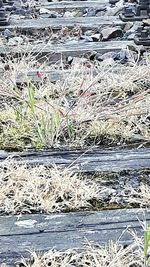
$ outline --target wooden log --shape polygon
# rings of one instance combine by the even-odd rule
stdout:
[[[117,172],[123,170],[138,170],[144,168],[150,168],[150,149],[126,149],[124,150],[104,150],[82,151],[52,151],[48,150],[42,151],[17,152],[11,153],[4,152],[4,151],[0,153],[0,164],[8,157],[12,156],[17,160],[19,160],[21,164],[27,163],[31,165],[39,165],[43,164],[47,166],[52,166],[55,164],[62,167],[74,166],[74,169],[77,173],[78,171],[94,173],[95,172],[110,172],[115,171]]]
[[[10,25],[2,26],[0,26],[0,31],[6,29],[6,28],[11,30],[16,29],[20,29],[25,30],[34,29],[38,30],[39,29],[44,29],[48,27],[49,27],[54,30],[58,30],[65,26],[69,28],[73,28],[75,26],[80,26],[83,30],[98,28],[102,26],[106,26],[110,25],[121,26],[123,27],[125,24],[125,22],[122,22],[118,17],[110,16],[104,16],[100,17],[89,17],[84,17],[64,18],[47,18],[33,19],[17,20],[11,19],[10,21]]]
[[[66,10],[83,9],[83,10],[87,8],[94,8],[99,9],[106,6],[108,4],[108,0],[107,2],[103,0],[104,1],[98,1],[92,0],[94,1],[69,1],[53,2],[49,2],[43,3],[38,7],[37,5],[37,9],[41,8],[41,6],[49,10],[55,10],[59,11],[61,10],[65,11]]]
[[[72,69],[68,70],[47,70],[49,69],[41,70],[41,71],[37,69],[38,70],[31,70],[26,72],[28,73],[23,73],[16,75],[16,83],[19,84],[24,83],[30,80],[34,82],[41,82],[41,78],[38,77],[37,72],[40,71],[42,75],[42,79],[48,78],[47,79],[51,82],[55,82],[59,80],[64,80],[67,78],[72,79],[72,77],[74,77],[85,74],[86,76],[90,75],[90,77],[94,77],[99,74],[98,73],[96,70],[92,71],[92,74],[87,68],[85,71],[81,69],[82,70],[77,69],[73,70]],[[124,65],[118,65],[120,64],[113,66],[113,69],[110,69],[110,72],[117,73],[126,69],[127,67]],[[0,69],[0,80],[4,80],[5,78],[5,73],[4,69]]]
[[[107,5],[109,4],[109,0],[96,0],[98,1],[92,0],[80,0],[82,1],[77,0],[73,0],[61,1],[61,0],[54,3],[59,4],[61,4],[62,2],[63,6],[66,2],[67,4],[69,3],[73,4],[73,5],[80,2],[80,3],[87,4],[89,2],[93,3],[97,3],[99,5]],[[47,6],[52,4],[53,6],[53,2],[52,2],[45,0],[41,0],[41,2],[40,0],[38,4],[37,2],[37,5],[42,6],[46,8],[47,8]]]
[[[123,49],[127,49],[126,48],[131,45],[134,45],[132,41],[109,41],[111,42],[81,43],[68,44],[56,45],[42,44],[34,46],[35,45],[25,45],[27,46],[22,45],[14,47],[4,46],[0,46],[0,55],[4,55],[5,56],[10,54],[15,55],[30,54],[38,59],[42,58],[40,57],[48,56],[49,63],[55,63],[60,60],[67,58],[68,56],[77,57],[84,55],[89,52],[95,51],[100,53],[103,54],[107,52],[119,52]]]
[[[49,70],[43,70],[39,71],[42,73],[42,78],[45,77],[51,82],[55,82],[59,80],[64,80],[69,76],[71,75],[71,71],[63,70],[64,71],[57,70],[53,71]],[[24,75],[25,74],[20,74],[17,76],[16,81],[17,84],[24,83],[30,80],[34,82],[39,82],[43,81],[38,77],[37,72],[40,70],[37,70],[33,71],[29,71]],[[3,70],[0,70],[0,80],[1,80],[5,79],[4,72]],[[76,75],[80,73],[79,72],[77,72],[72,75]]]
[[[47,251],[52,248],[54,248],[63,251],[67,249],[83,249],[88,239],[93,245],[105,245],[110,240],[127,245],[133,240],[128,230],[134,230],[139,236],[143,236],[144,232],[141,225],[140,221],[146,220],[147,224],[150,223],[150,210],[141,211],[140,209],[130,209],[128,210],[117,210],[97,212],[90,212],[64,213],[48,215],[24,215],[20,217],[14,216],[8,216],[0,217],[0,245],[1,249],[0,254],[0,264],[5,263],[12,265],[23,256],[29,256],[26,251]]]

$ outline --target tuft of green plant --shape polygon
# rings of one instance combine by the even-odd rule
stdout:
[[[0,112],[0,149],[10,151],[20,151],[24,149],[27,145],[31,144],[32,136],[32,130],[28,121],[26,118],[22,118],[22,110],[18,108],[19,109],[13,110],[8,108],[8,115],[7,112],[3,111]]]
[[[75,128],[73,124],[69,119],[68,117],[67,119],[67,129],[68,135],[70,139],[70,140],[75,138],[75,132],[76,132]]]
[[[28,97],[27,98],[29,106],[33,114],[35,114],[35,88],[32,82],[29,82],[27,88]]]
[[[104,68],[100,67],[98,76],[94,78],[94,72],[93,76],[84,74],[84,80],[81,74],[68,76],[66,80],[57,81],[56,83],[52,83],[47,79],[42,81],[38,84],[28,81],[26,76],[26,83],[23,83],[21,87],[17,87],[16,79],[18,71],[23,67],[22,73],[24,73],[25,64],[18,65],[18,62],[9,63],[10,69],[15,71],[6,71],[6,75],[5,79],[1,81],[1,86],[0,99],[2,99],[2,105],[0,105],[0,110],[3,114],[0,120],[0,131],[1,147],[5,148],[6,140],[11,143],[17,143],[22,141],[21,147],[32,146],[37,148],[42,147],[63,147],[67,145],[72,148],[79,147],[84,147],[96,145],[112,145],[139,144],[143,143],[149,145],[150,141],[150,124],[149,117],[150,95],[149,83],[150,71],[149,66],[138,66],[136,65],[131,68],[127,67],[122,71],[120,67],[118,71],[105,70],[109,67]],[[28,60],[29,65],[31,70],[31,63],[34,60]],[[30,138],[28,143],[24,138],[26,136]]]
[[[150,227],[147,225],[146,224],[146,229],[144,235],[144,267],[150,267],[150,256],[148,251],[150,243]]]

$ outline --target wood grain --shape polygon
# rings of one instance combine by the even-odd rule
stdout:
[[[0,245],[1,249],[0,256],[0,263],[6,262],[11,265],[22,256],[27,256],[27,250],[46,251],[52,248],[55,248],[62,251],[71,248],[78,249],[82,249],[88,240],[93,244],[98,244],[105,245],[109,240],[118,241],[124,244],[128,244],[131,242],[132,238],[128,230],[134,230],[139,236],[143,236],[144,232],[139,221],[147,220],[147,223],[150,223],[150,210],[144,211],[137,209],[131,210],[119,210],[96,212],[90,212],[64,213],[48,215],[25,215],[20,217],[12,216],[0,217]]]
[[[94,8],[99,9],[106,6],[108,3],[109,2],[104,0],[100,1],[96,1],[94,0],[92,1],[69,1],[53,2],[45,2],[40,4],[42,5],[39,5],[39,9],[42,6],[47,9],[50,10],[61,10],[65,11],[66,10],[83,9],[83,10],[87,8]]]
[[[119,17],[109,16],[103,16],[101,17],[89,17],[84,17],[64,18],[50,18],[30,19],[25,19],[17,20],[11,19],[10,21],[10,25],[4,26],[0,26],[0,30],[9,29],[20,29],[25,30],[34,29],[46,29],[44,28],[49,27],[52,29],[60,29],[64,26],[71,28],[75,26],[79,26],[83,29],[93,29],[102,26],[112,25],[119,26],[123,26],[126,24],[120,20]]]
[[[54,3],[46,0],[42,0],[36,5],[38,6],[46,8],[52,4],[53,7],[56,3],[56,5],[62,5],[60,4],[65,5],[66,3],[66,7],[68,5],[72,5],[74,8],[74,5],[80,5],[78,4],[82,5],[81,4],[85,5],[89,4],[87,5],[91,5],[91,3],[95,3],[96,6],[98,4],[99,6],[104,5],[108,5],[109,1],[109,0],[84,0],[78,1],[80,0],[75,0],[57,1]]]
[[[91,53],[94,51],[99,53],[102,54],[109,52],[120,52],[121,50],[133,45],[133,41],[112,41],[108,42],[99,42],[93,43],[95,42],[87,43],[73,43],[58,45],[44,44],[34,45],[28,44],[30,45],[22,45],[14,47],[4,46],[0,46],[0,54],[4,56],[9,55],[18,56],[16,55],[21,56],[25,54],[27,55],[31,55],[37,59],[43,61],[45,56],[45,59],[49,61],[48,62],[52,64],[56,64],[56,62],[61,62],[59,61],[64,60],[69,56],[75,57],[79,57],[87,55],[87,53]]]
[[[138,170],[144,168],[150,168],[150,149],[128,149],[124,150],[105,150],[81,151],[82,150],[76,151],[53,151],[49,150],[41,151],[33,151],[17,153],[17,152],[12,153],[2,152],[0,154],[0,163],[9,156],[19,160],[21,164],[27,163],[31,165],[44,164],[47,166],[53,166],[54,164],[58,165],[62,167],[74,166],[76,172],[80,171],[85,172],[108,172],[126,170]]]

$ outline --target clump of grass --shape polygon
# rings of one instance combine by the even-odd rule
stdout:
[[[14,214],[30,212],[43,212],[47,213],[64,211],[77,210],[90,207],[90,201],[94,198],[99,199],[102,189],[94,182],[90,180],[84,178],[80,175],[75,174],[72,170],[68,168],[62,169],[58,169],[56,166],[52,168],[47,168],[43,166],[29,167],[22,165],[19,166],[17,162],[10,160],[5,160],[0,169],[0,212],[7,214]]]
[[[135,204],[141,207],[144,207],[149,208],[150,206],[150,186],[148,184],[144,183],[143,182],[140,186],[135,189],[136,188],[127,188],[126,191],[127,191],[126,200],[129,202],[127,203]]]
[[[29,55],[23,54],[19,57],[14,58],[16,57],[7,56],[4,61],[4,58],[0,58],[0,68],[3,73],[1,76],[1,85],[3,89],[2,92],[4,92],[4,89],[10,88],[9,89],[11,93],[12,91],[11,89],[15,86],[16,86],[18,79],[21,81],[27,81],[28,79],[27,75],[29,71],[31,71],[35,69],[39,69],[39,70],[44,68],[44,64],[41,64],[37,62],[35,55],[34,56],[32,52],[28,54]]]
[[[10,151],[21,150],[23,150],[25,146],[30,145],[32,141],[32,130],[31,126],[26,118],[22,119],[17,118],[18,115],[16,110],[12,107],[6,105],[1,111],[0,114],[0,148],[3,149]],[[5,108],[7,109],[7,112],[5,112]]]
[[[59,81],[54,84],[47,80],[45,81],[41,80],[41,84],[37,86],[29,81],[26,86],[22,86],[21,90],[11,85],[2,84],[1,96],[10,97],[14,98],[14,103],[4,102],[0,112],[0,121],[3,125],[1,133],[1,140],[0,149],[7,149],[5,142],[11,144],[12,131],[14,131],[18,140],[22,140],[21,148],[29,145],[35,147],[45,147],[43,146],[54,147],[66,146],[74,147],[78,146],[82,147],[87,145],[100,144],[104,145],[141,142],[150,142],[150,130],[149,109],[150,103],[149,74],[149,66],[135,66],[131,67],[127,67],[123,70],[121,69],[116,72],[111,70],[105,70],[105,66],[101,69],[98,75],[94,78],[94,74],[78,74],[78,76],[72,75],[68,76],[65,81]],[[13,118],[14,124],[9,123],[9,116]],[[82,66],[81,70],[86,69]],[[29,137],[27,141],[26,135]],[[6,114],[10,114],[11,109],[11,116]],[[21,147],[19,142],[18,147]],[[7,142],[7,135],[9,140]]]
[[[22,260],[23,266],[30,267],[42,267],[53,266],[64,267],[62,266],[68,267],[72,266],[79,267],[123,267],[121,266],[129,267],[133,266],[144,267],[143,241],[143,240],[136,237],[136,241],[133,241],[133,243],[125,248],[123,246],[116,244],[111,241],[105,246],[97,246],[87,245],[83,251],[69,250],[62,252],[55,250],[51,250],[41,255],[34,252],[31,253],[31,261]]]
[[[146,225],[146,227],[144,235],[144,257],[145,259],[144,266],[147,267],[150,265],[150,259],[149,252],[150,238],[150,232],[149,225]]]

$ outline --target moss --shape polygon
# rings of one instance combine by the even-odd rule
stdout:
[[[5,122],[1,120],[0,123],[0,149],[8,151],[20,151],[24,149],[28,144],[31,144],[31,130],[27,122],[25,121],[21,122],[19,121],[15,121],[7,120],[6,118]]]

